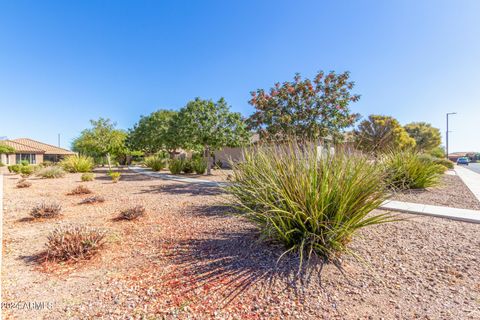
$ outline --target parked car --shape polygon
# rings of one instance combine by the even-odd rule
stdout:
[[[457,159],[457,165],[469,165],[469,158],[467,157],[461,157]]]

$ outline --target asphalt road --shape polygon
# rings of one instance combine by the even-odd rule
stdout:
[[[467,166],[464,166],[467,168],[480,174],[480,163],[471,163]]]

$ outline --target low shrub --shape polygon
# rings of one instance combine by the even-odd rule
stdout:
[[[21,160],[19,164],[22,166],[29,166],[30,164],[31,163],[27,160]]]
[[[43,161],[40,165],[42,167],[49,167],[55,165],[54,162],[47,160]]]
[[[145,208],[142,206],[139,205],[125,210],[119,214],[118,219],[128,220],[132,220],[136,219],[145,214]]]
[[[392,151],[386,153],[381,160],[386,174],[386,180],[389,187],[395,190],[417,189],[421,189],[434,186],[438,184],[442,167],[434,162],[431,157],[419,154],[413,151]]]
[[[76,195],[91,194],[92,192],[91,190],[86,187],[82,185],[80,185],[78,186],[68,193],[68,195]]]
[[[105,202],[105,198],[101,196],[94,196],[83,199],[80,203],[81,204],[90,204],[101,203]]]
[[[119,172],[110,172],[109,175],[111,178],[113,183],[117,183],[120,179],[121,177],[121,173]]]
[[[72,155],[74,156],[69,156],[64,159],[59,163],[60,165],[65,171],[73,173],[83,173],[92,171],[92,170],[94,166],[94,162],[93,158],[87,156],[79,155]]]
[[[183,160],[183,172],[187,174],[190,174],[194,172],[194,162],[190,159],[186,159],[188,160]]]
[[[32,184],[28,181],[25,179],[21,179],[17,182],[16,187],[19,188],[27,188],[31,186]]]
[[[47,260],[60,261],[89,259],[104,245],[106,233],[97,229],[81,226],[69,225],[58,227],[48,236],[46,246]]]
[[[93,173],[83,173],[81,176],[81,181],[85,182],[92,181],[94,180],[95,176]]]
[[[258,227],[266,239],[282,244],[286,248],[286,252],[297,253],[300,260],[300,269],[304,259],[310,260],[314,256],[327,261],[337,262],[342,253],[351,253],[348,245],[358,230],[373,225],[394,220],[386,214],[370,214],[374,209],[378,208],[387,197],[388,191],[384,185],[382,168],[376,165],[366,157],[360,154],[350,154],[338,151],[333,155],[320,155],[315,145],[308,143],[287,142],[281,145],[262,145],[256,151],[244,150],[245,162],[233,164],[232,182],[225,190],[233,196],[232,207],[241,212]]]
[[[203,159],[196,159],[192,161],[193,163],[193,170],[198,174],[205,174],[207,168],[207,164],[205,160]]]
[[[57,203],[42,203],[38,205],[37,205],[31,210],[30,215],[34,218],[51,218],[55,217],[59,215],[61,211],[61,205]]]
[[[33,174],[35,170],[35,167],[33,165],[29,165],[25,166],[21,165],[23,166],[20,166],[20,171],[19,169],[20,174],[24,177],[27,177]]]
[[[0,167],[4,167],[6,165],[4,163],[0,161]]]
[[[183,170],[184,165],[184,161],[181,159],[170,159],[168,167],[171,173],[174,174],[180,174]]]
[[[154,171],[159,171],[165,168],[166,164],[166,159],[159,156],[151,156],[145,158],[144,163],[146,166],[150,168]]]
[[[36,175],[40,177],[49,179],[60,178],[65,176],[65,172],[61,167],[55,166],[50,166],[52,167],[47,167],[42,169],[38,171]]]
[[[15,165],[11,165],[7,167],[8,171],[11,173],[16,173],[16,174],[20,173],[21,168],[22,166],[18,164],[13,164]]]
[[[443,158],[435,158],[433,159],[434,163],[445,166],[448,169],[454,169],[454,163],[451,161],[447,159]]]

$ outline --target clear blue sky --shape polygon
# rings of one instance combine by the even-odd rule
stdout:
[[[403,124],[413,121],[427,121],[445,131],[445,113],[449,111],[459,112],[451,120],[451,151],[480,150],[480,1],[403,0],[391,1],[96,1],[16,1],[0,1],[0,136],[29,137],[56,145],[58,132],[62,134],[62,145],[67,147],[92,118],[107,117],[116,121],[121,128],[130,128],[140,116],[161,108],[177,109],[196,96],[217,99],[223,95],[236,111],[248,116],[254,109],[247,103],[251,89],[270,87],[276,81],[291,80],[296,71],[309,78],[318,70],[350,71],[362,100],[351,107],[364,116],[374,113],[396,116]]]

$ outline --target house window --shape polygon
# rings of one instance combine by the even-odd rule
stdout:
[[[31,164],[36,164],[36,154],[25,154],[21,153],[23,154],[16,154],[16,163],[20,163],[20,162],[25,160],[29,162]]]

